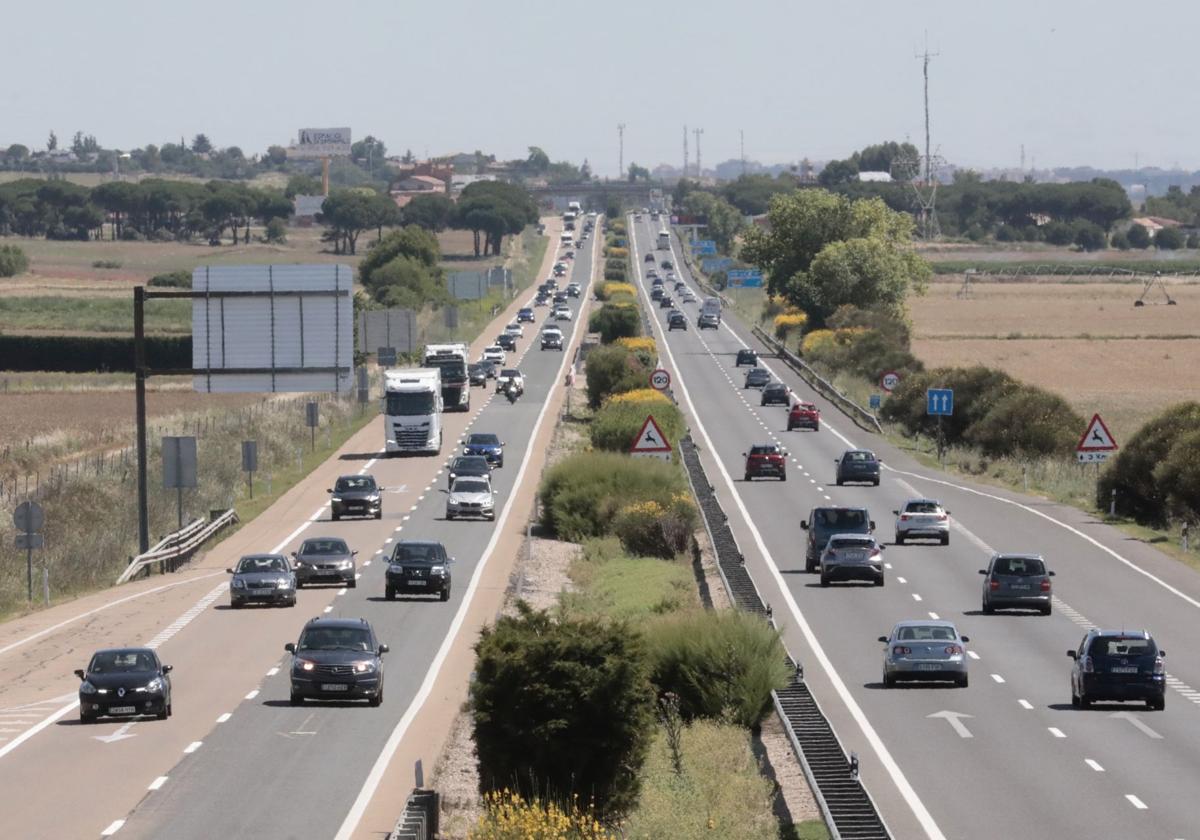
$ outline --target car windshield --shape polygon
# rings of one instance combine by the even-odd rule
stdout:
[[[153,654],[146,651],[107,651],[94,654],[87,671],[95,674],[114,673],[148,672],[157,670],[157,663]]]
[[[868,538],[854,538],[843,537],[830,540],[829,547],[834,548],[868,548],[873,547],[873,540]]]
[[[298,553],[306,555],[333,555],[349,553],[348,546],[342,539],[306,539]]]
[[[842,529],[849,531],[860,529],[867,524],[867,515],[865,511],[858,509],[820,509],[815,512],[814,521],[818,526],[827,528]]]
[[[475,375],[487,372],[483,365],[476,363],[470,364],[469,372]]]
[[[755,445],[751,447],[750,454],[753,455],[773,455],[779,453],[779,447],[774,445]]]
[[[392,562],[405,564],[418,563],[432,564],[443,562],[445,555],[440,544],[427,543],[429,544],[398,544],[393,555]]]
[[[765,390],[772,392],[777,392],[786,390],[784,385],[781,383],[772,383],[767,386]]]
[[[376,486],[375,480],[370,476],[352,476],[339,478],[334,489],[340,492],[351,491],[363,491],[374,490]]]
[[[306,630],[302,635],[298,648],[300,650],[340,650],[367,651],[371,649],[370,633],[364,629],[349,627],[314,627]]]
[[[500,442],[498,436],[494,434],[476,433],[469,436],[467,443],[470,445],[499,445]]]
[[[748,378],[754,380],[769,380],[770,376],[766,370],[761,368],[755,368],[748,373]]]
[[[1100,636],[1093,640],[1088,654],[1094,657],[1120,657],[1125,658],[1157,655],[1157,648],[1153,639],[1113,637]]]
[[[872,453],[863,451],[851,451],[846,453],[843,457],[845,461],[864,463],[874,461],[874,457]]]
[[[461,479],[455,481],[452,490],[453,493],[485,493],[489,491],[489,486],[487,482],[479,479]]]
[[[271,572],[288,572],[288,565],[282,557],[262,556],[250,556],[241,559],[237,568],[237,574]]]
[[[505,377],[509,378],[521,376],[519,370],[513,369],[503,369],[500,374],[501,377]]]
[[[455,460],[451,470],[456,473],[487,473],[489,469],[485,456],[461,456]]]
[[[957,632],[950,626],[924,625],[922,626],[907,626],[899,628],[897,639],[904,641],[957,641]]]
[[[905,508],[905,512],[910,513],[936,514],[941,512],[940,506],[937,502],[927,501],[910,501]]]
[[[1040,576],[1045,574],[1044,562],[1040,558],[1020,557],[1001,557],[996,558],[993,568],[993,573],[999,575],[1026,576]]]
[[[386,414],[393,416],[429,415],[434,413],[436,401],[436,395],[431,392],[416,392],[410,393],[395,392],[386,394]]]

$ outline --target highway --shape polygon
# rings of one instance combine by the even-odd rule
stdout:
[[[507,362],[524,373],[527,393],[513,405],[475,388],[470,413],[444,415],[446,444],[440,458],[381,458],[382,420],[374,421],[342,448],[337,462],[323,466],[268,511],[180,576],[142,581],[0,629],[0,669],[9,688],[0,692],[0,803],[10,837],[43,838],[112,836],[158,838],[378,836],[378,825],[358,825],[396,748],[424,703],[462,703],[434,690],[435,678],[454,648],[461,659],[479,622],[493,617],[514,558],[510,538],[523,532],[527,507],[512,504],[517,492],[531,494],[554,420],[550,395],[559,384],[578,339],[577,322],[562,322],[566,351],[540,351],[535,337],[550,308],[542,308]],[[320,615],[367,618],[390,651],[385,657],[385,695],[382,707],[315,703],[293,708],[288,701],[288,656],[282,646],[296,639],[305,620]],[[168,721],[79,723],[72,702],[79,682],[70,672],[85,665],[92,650],[104,646],[153,643],[173,670],[174,716]],[[341,536],[360,552],[357,587],[305,588],[295,609],[229,609],[225,567],[251,551],[293,551],[307,536]],[[444,521],[444,465],[461,450],[452,444],[468,431],[496,432],[506,444],[505,467],[495,472],[498,521]],[[385,559],[395,539],[440,539],[456,560],[451,601],[383,598]],[[330,521],[326,490],[339,473],[370,472],[385,487],[383,519]],[[569,302],[576,315],[586,299],[595,261],[592,239],[579,253],[568,278],[584,285],[583,296]],[[551,241],[540,278],[547,276],[557,251],[557,220],[546,226]],[[396,816],[407,790],[388,789],[386,813]],[[527,289],[494,324],[506,323],[534,292]],[[499,330],[492,328],[472,346],[472,360]]]
[[[864,782],[896,838],[1200,838],[1200,802],[1189,789],[1200,773],[1200,689],[1200,653],[1189,643],[1200,612],[1200,575],[1122,533],[1070,508],[930,471],[878,436],[860,430],[777,359],[763,359],[775,376],[822,410],[822,430],[786,432],[786,409],[759,406],[759,391],[742,389],[743,372],[734,368],[734,355],[743,346],[766,351],[729,309],[719,330],[696,330],[698,304],[679,304],[689,319],[689,330],[665,333],[667,311],[650,301],[644,256],[654,249],[659,223],[630,221],[642,298],[652,316],[662,362],[673,374],[673,389],[756,583],[783,630],[788,649],[805,667],[806,679],[846,749],[858,753]],[[1149,629],[1165,652],[1170,685],[1164,712],[1147,712],[1141,704],[1100,704],[1083,712],[1070,705],[1068,648],[1074,648],[1091,625]],[[835,585],[824,589],[804,569],[802,521],[812,507],[824,504],[866,505],[886,547],[886,586]],[[954,621],[970,641],[970,687],[963,689],[929,686],[882,689],[880,642],[897,620],[935,617]],[[1054,615],[980,613],[981,569],[992,550],[1041,552],[1056,572]],[[910,497],[939,497],[952,513],[951,545],[892,545],[894,510]],[[872,448],[885,463],[880,487],[833,485],[834,458],[853,447]],[[757,442],[777,442],[790,451],[788,481],[742,481],[743,451]],[[704,293],[688,274],[674,236],[669,259],[702,301]]]

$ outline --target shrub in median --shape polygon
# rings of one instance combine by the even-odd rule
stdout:
[[[647,384],[650,373],[648,367],[632,352],[620,346],[609,346],[592,349],[588,354],[585,369],[589,404],[593,409],[598,408],[611,395],[642,388]]]
[[[624,506],[615,515],[612,525],[613,532],[620,540],[624,548],[630,553],[667,559],[686,551],[697,524],[697,513],[690,496],[684,493],[676,493],[665,503],[655,500],[634,502]]]
[[[1107,511],[1115,489],[1117,513],[1154,527],[1164,527],[1172,516],[1195,521],[1200,512],[1200,467],[1197,450],[1192,448],[1200,434],[1200,402],[1186,402],[1172,406],[1145,424],[1123,447],[1102,473],[1097,483],[1096,502],[1099,508]]]
[[[610,281],[606,281],[599,284],[596,289],[595,296],[598,300],[605,301],[610,300],[612,296],[622,294],[627,295],[631,298],[636,298],[636,289],[633,285],[626,282]]]
[[[609,344],[619,338],[637,336],[640,332],[640,316],[635,304],[612,300],[599,310],[592,313],[589,320],[589,331],[600,333],[602,343]]]
[[[791,677],[779,633],[759,617],[738,611],[695,611],[657,619],[647,630],[647,643],[651,666],[651,678],[661,695],[670,692],[678,696],[680,713],[685,720],[700,718],[724,719],[749,728],[756,727],[771,705],[771,691],[785,687]]]
[[[558,619],[520,603],[517,617],[502,617],[495,626],[484,630],[475,648],[477,656],[471,703],[481,792],[512,789],[529,799],[550,790],[568,802],[573,795],[594,803],[600,817],[625,814],[636,802],[640,786],[640,772],[652,735],[653,692],[648,681],[645,654],[640,634],[622,622],[604,623],[590,620]]]
[[[491,791],[483,797],[484,812],[467,834],[467,840],[538,840],[552,838],[564,840],[618,840],[620,835],[611,832],[598,823],[593,809],[581,810],[576,801],[561,804],[537,798],[528,800],[515,791]]]
[[[670,444],[675,447],[686,429],[682,414],[674,403],[653,389],[639,388],[636,390],[617,395],[607,401],[597,410],[589,429],[591,442],[594,448],[608,451],[627,452],[640,431],[648,415],[652,415]]]

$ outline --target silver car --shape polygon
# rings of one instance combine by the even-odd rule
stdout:
[[[931,499],[909,499],[901,509],[892,511],[896,517],[895,528],[895,545],[903,545],[906,539],[937,539],[943,545],[949,545],[950,514],[939,501]]]
[[[1014,608],[1036,610],[1045,615],[1050,615],[1052,610],[1052,584],[1050,579],[1055,573],[1047,569],[1043,558],[1036,554],[994,554],[990,560],[987,568],[978,570],[984,577],[982,596],[982,611],[989,615],[997,609]]]
[[[461,517],[480,517],[490,520],[495,519],[495,494],[488,479],[484,477],[462,477],[454,480],[448,494],[445,519],[450,520]]]
[[[880,636],[878,640],[885,645],[883,653],[883,686],[893,688],[898,680],[923,680],[952,681],[959,687],[968,687],[968,669],[965,645],[970,639],[959,634],[954,624],[948,621],[903,621],[896,624],[889,636]]]
[[[866,534],[836,534],[831,536],[820,558],[820,584],[827,587],[833,581],[857,580],[872,582],[876,586],[884,586],[885,582],[882,560],[882,553],[885,547],[877,543],[873,536]]]
[[[253,602],[275,604],[292,607],[296,606],[296,578],[286,557],[279,554],[264,554],[243,556],[235,568],[226,569],[232,576],[230,587],[231,607],[236,609]]]

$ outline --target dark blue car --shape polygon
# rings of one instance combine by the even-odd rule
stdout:
[[[463,455],[484,456],[493,467],[502,467],[504,462],[504,443],[500,441],[497,435],[489,433],[475,433],[469,435],[464,444]]]

